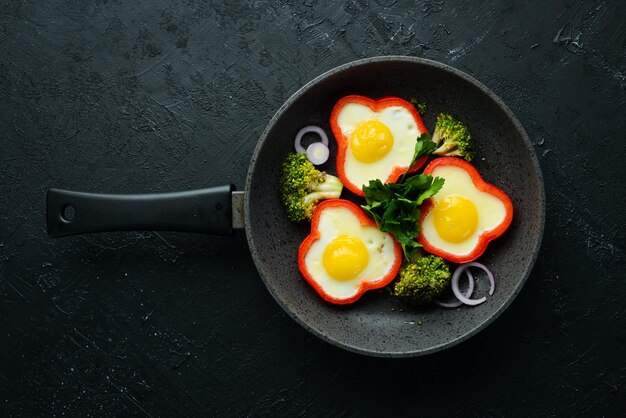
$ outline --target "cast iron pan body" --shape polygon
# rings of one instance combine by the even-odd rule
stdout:
[[[343,348],[368,355],[395,357],[415,356],[437,351],[456,344],[473,335],[490,323],[512,302],[529,275],[538,252],[543,232],[545,209],[543,183],[537,159],[523,128],[508,108],[484,86],[462,72],[436,62],[410,57],[377,57],[346,64],[318,77],[294,94],[279,110],[270,122],[254,151],[246,181],[244,203],[244,222],[250,250],[259,272],[270,292],[287,313],[308,330],[325,340]],[[316,124],[330,133],[329,116],[336,101],[349,93],[372,97],[395,96],[428,102],[428,110],[423,122],[432,129],[437,114],[443,111],[451,113],[467,123],[478,144],[475,166],[486,180],[502,188],[512,199],[515,210],[512,225],[504,236],[491,243],[481,261],[490,267],[496,278],[496,291],[485,303],[473,308],[415,310],[392,298],[386,289],[368,292],[353,305],[337,306],[323,301],[301,277],[296,264],[298,247],[309,231],[309,223],[295,224],[287,220],[279,199],[277,188],[282,161],[293,148],[293,138],[303,125]],[[232,185],[203,190],[149,195],[101,195],[51,189],[47,195],[48,232],[52,236],[115,230],[174,230],[228,235],[232,233],[231,204]],[[336,143],[331,141],[331,159],[322,169],[335,174]],[[344,189],[343,197],[362,204],[360,199]],[[477,292],[484,292],[485,287],[479,279]],[[69,206],[75,210],[69,217],[66,211]]]
[[[245,225],[249,246],[260,275],[277,302],[300,324],[321,338],[343,348],[368,355],[392,357],[416,356],[438,351],[457,344],[475,334],[489,324],[513,301],[529,275],[539,250],[544,228],[545,200],[541,171],[530,142],[521,124],[503,102],[478,81],[459,71],[443,64],[418,58],[390,56],[364,59],[341,66],[322,75],[303,87],[284,104],[270,122],[254,151],[247,178],[244,206]],[[452,113],[468,124],[478,146],[475,166],[486,180],[502,188],[512,199],[515,210],[513,222],[503,237],[491,243],[481,261],[488,265],[496,277],[497,285],[495,293],[483,304],[472,308],[415,310],[392,298],[387,290],[370,291],[350,306],[334,306],[323,301],[300,276],[296,263],[299,244],[309,232],[309,224],[293,224],[286,219],[276,190],[281,162],[291,150],[294,136],[303,125],[315,124],[330,132],[329,117],[333,105],[342,97],[350,94],[358,94],[372,97],[395,96],[427,102],[428,110],[424,118],[425,125],[432,129],[437,114],[443,111]],[[322,169],[335,174],[336,144],[331,140],[331,159]],[[361,202],[344,189],[342,197]]]

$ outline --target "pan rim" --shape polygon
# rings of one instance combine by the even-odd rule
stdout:
[[[418,57],[397,55],[386,55],[355,60],[338,66],[319,75],[304,85],[288,98],[269,121],[258,141],[252,155],[245,182],[244,205],[244,222],[248,246],[258,272],[270,293],[286,313],[304,328],[321,339],[346,350],[367,356],[396,358],[415,357],[441,351],[455,346],[477,334],[489,325],[504,312],[517,297],[531,273],[536,262],[543,239],[545,225],[546,209],[545,186],[541,169],[536,153],[526,132],[519,120],[506,104],[496,94],[475,78],[449,65],[432,60]],[[379,351],[349,344],[331,337],[322,330],[315,327],[298,316],[278,295],[271,282],[270,273],[266,272],[259,260],[259,254],[251,234],[251,214],[250,189],[258,158],[269,133],[291,104],[324,79],[351,68],[375,63],[397,61],[419,64],[436,68],[461,78],[471,84],[489,97],[499,108],[503,110],[521,136],[529,152],[533,169],[537,176],[540,202],[539,222],[537,239],[533,246],[528,268],[525,272],[521,280],[517,283],[508,299],[484,321],[460,337],[432,347],[410,351],[399,351],[395,350]]]

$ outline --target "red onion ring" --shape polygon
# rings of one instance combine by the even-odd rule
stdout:
[[[487,277],[490,282],[490,286],[489,295],[493,295],[493,294],[495,290],[495,281],[493,273],[483,264],[478,262],[471,262],[465,264],[466,268],[472,267],[476,267],[481,269],[485,271],[487,275]]]
[[[330,152],[328,147],[321,142],[315,142],[308,146],[306,151],[307,159],[314,165],[319,165],[324,163],[328,160]]]
[[[313,125],[309,125],[302,128],[297,134],[294,143],[295,150],[299,153],[306,153],[306,149],[301,145],[301,140],[305,134],[311,132],[315,133],[319,136],[322,143],[328,147],[329,145],[329,141],[327,136],[323,129],[317,126]]]
[[[468,269],[464,269],[465,272],[469,280],[469,284],[464,296],[467,298],[469,298],[473,292],[474,288],[474,278],[472,274]],[[452,302],[442,302],[438,300],[435,300],[434,303],[441,307],[448,308],[456,308],[464,304],[459,300]]]
[[[490,282],[490,288],[489,295],[492,295],[495,289],[495,282],[493,274],[486,266],[480,263],[476,262],[471,262],[459,266],[454,273],[452,277],[451,284],[453,292],[458,299],[463,303],[467,305],[474,306],[482,303],[486,301],[486,296],[479,299],[470,299],[466,297],[460,292],[459,285],[459,278],[461,273],[470,267],[476,267],[480,268],[485,271]]]

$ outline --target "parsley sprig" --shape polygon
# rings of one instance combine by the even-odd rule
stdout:
[[[428,175],[420,174],[405,178],[408,172],[408,168],[398,183],[383,184],[379,179],[369,181],[369,185],[363,186],[363,190],[365,194],[366,204],[361,206],[375,221],[381,231],[391,233],[396,237],[402,248],[405,256],[408,260],[412,253],[421,246],[417,241],[419,230],[419,221],[421,214],[419,207],[424,201],[437,193],[443,185],[444,179]],[[434,144],[431,140],[430,135],[422,134],[417,140],[414,154],[409,168],[422,156],[430,154],[434,149]]]

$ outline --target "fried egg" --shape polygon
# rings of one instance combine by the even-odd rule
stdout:
[[[328,302],[343,304],[353,302],[367,290],[385,286],[396,276],[402,259],[401,249],[391,234],[381,232],[357,205],[345,200],[336,199],[325,201],[318,205],[312,219],[311,233],[300,246],[299,267],[303,276],[312,287]]]
[[[392,97],[384,98],[376,101],[362,96],[346,96],[338,102],[331,115],[331,127],[339,145],[338,149],[337,168],[338,175],[346,187],[354,193],[363,196],[362,186],[368,184],[370,180],[379,179],[385,183],[396,181],[399,176],[405,172],[413,157],[417,137],[423,133],[427,133],[419,114],[411,104],[401,99]]]
[[[503,191],[484,181],[472,165],[458,158],[448,157],[434,160],[423,172],[446,180],[439,192],[429,200],[423,209],[419,241],[427,251],[453,262],[463,263],[475,260],[483,253],[489,241],[501,235],[511,222],[513,209],[511,201]]]

